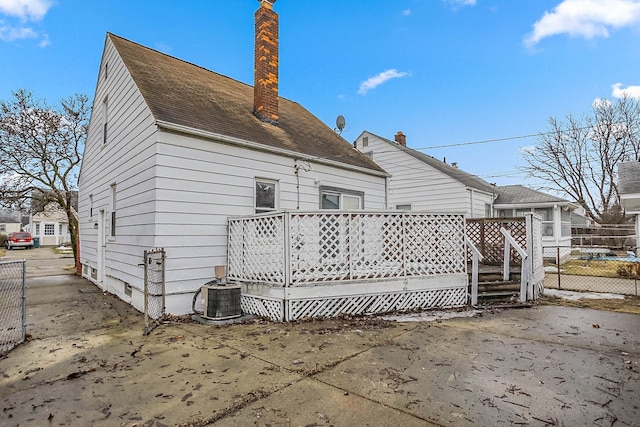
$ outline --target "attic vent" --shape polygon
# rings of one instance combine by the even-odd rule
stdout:
[[[201,289],[201,293],[203,300],[203,312],[202,317],[215,320],[221,320],[235,318],[241,316],[241,289],[239,285],[228,285],[204,284]]]

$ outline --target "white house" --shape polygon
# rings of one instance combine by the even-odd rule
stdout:
[[[636,255],[640,257],[640,161],[633,161],[629,162],[623,162],[618,164],[619,191],[620,193],[621,203],[625,210],[627,215],[635,216]]]
[[[3,234],[7,235],[13,232],[17,232],[21,231],[21,214],[18,212],[0,211],[0,234]]]
[[[494,208],[498,217],[518,217],[528,213],[534,213],[542,217],[542,243],[544,247],[544,257],[557,257],[557,248],[560,248],[560,254],[562,258],[569,255],[571,250],[571,241],[572,213],[579,208],[579,204],[520,185],[510,185],[497,187],[497,197],[494,203]]]
[[[390,174],[388,185],[388,199],[389,207],[401,210],[440,212],[460,212],[471,218],[491,217],[496,190],[493,185],[452,165],[406,146],[406,135],[399,131],[392,141],[367,131],[363,131],[353,144],[357,149],[372,159]]]
[[[214,276],[214,266],[227,264],[228,217],[284,210],[316,210],[322,208],[355,209],[383,209],[387,208],[385,171],[299,104],[278,96],[278,61],[277,18],[270,1],[262,1],[256,16],[256,71],[254,87],[108,33],[105,40],[79,182],[80,255],[84,276],[105,290],[114,293],[141,311],[143,304],[143,250],[161,247],[166,251],[165,275],[167,312],[175,314],[190,313],[193,292]]]
[[[56,246],[70,242],[70,235],[68,227],[68,219],[65,211],[60,208],[58,204],[54,202],[50,202],[45,206],[43,210],[32,215],[30,219],[29,229],[34,237],[38,237],[40,246]]]

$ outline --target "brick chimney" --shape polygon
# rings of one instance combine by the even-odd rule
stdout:
[[[406,146],[406,135],[404,135],[402,131],[398,131],[395,135],[394,138],[396,143],[400,144],[398,145]]]
[[[273,10],[273,5],[276,0],[259,0],[261,5],[255,13],[255,49],[254,84],[254,115],[265,122],[277,125],[279,117],[278,108],[278,16]]]

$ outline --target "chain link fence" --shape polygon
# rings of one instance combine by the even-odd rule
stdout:
[[[144,251],[144,335],[148,334],[161,323],[165,316],[165,251],[162,247],[150,250]]]
[[[603,247],[583,246],[566,247],[546,246],[544,250],[545,256],[545,288],[549,288],[576,291],[582,291],[631,295],[640,295],[640,258],[636,257],[634,252]]]
[[[18,345],[24,342],[26,334],[26,289],[25,284],[26,260],[16,260],[8,261],[4,260],[0,262],[0,356],[5,354]]]

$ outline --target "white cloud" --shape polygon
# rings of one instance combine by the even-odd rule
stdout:
[[[564,0],[550,12],[545,12],[543,17],[534,23],[532,32],[525,37],[524,41],[526,45],[533,46],[546,37],[562,34],[567,34],[574,37],[582,37],[589,39],[596,37],[608,37],[610,29],[640,25],[640,0]]]
[[[612,102],[609,100],[601,98],[596,98],[592,103],[592,108],[608,107],[612,105]]]
[[[13,27],[7,26],[0,22],[0,40],[7,42],[9,42],[20,39],[37,38],[38,34],[31,28],[25,27]]]
[[[617,83],[612,86],[612,96],[616,98],[621,98],[625,96],[632,98],[640,99],[640,86],[627,86],[626,88],[622,88],[622,83]]]
[[[52,5],[52,0],[0,0],[0,13],[10,16],[17,17],[25,21],[38,21],[44,18],[49,9]]]
[[[476,6],[477,0],[444,0],[445,2],[446,3],[454,7],[472,6]]]
[[[43,48],[50,45],[49,36],[45,33],[41,34],[28,25],[25,25],[26,22],[33,22],[42,20],[52,5],[52,0],[0,0],[0,15],[15,18],[21,23],[10,24],[0,21],[0,41],[9,42],[24,39],[40,39],[39,46]]]
[[[375,76],[371,77],[362,83],[357,94],[364,95],[370,90],[375,88],[391,79],[404,77],[409,74],[406,72],[399,72],[395,69],[389,69]]]
[[[412,14],[412,11],[410,9],[406,9],[402,11],[402,15],[404,16],[408,16]]]

